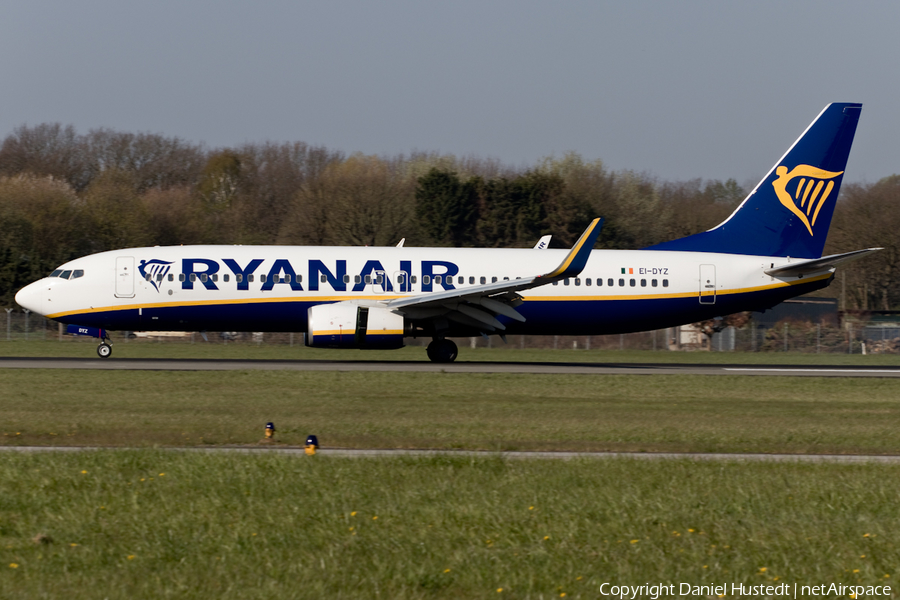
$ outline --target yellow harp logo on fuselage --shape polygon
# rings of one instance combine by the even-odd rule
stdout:
[[[778,177],[772,184],[776,194],[782,204],[803,222],[812,236],[815,223],[818,215],[834,187],[833,179],[844,173],[827,171],[808,165],[799,165],[788,171],[786,166],[778,166],[776,170]],[[788,191],[788,185],[799,178],[794,189],[792,185],[792,191]]]

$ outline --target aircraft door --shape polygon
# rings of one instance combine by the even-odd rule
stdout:
[[[716,298],[716,281],[715,266],[710,264],[700,265],[700,277],[699,302],[705,304],[715,304]]]
[[[134,287],[135,282],[134,273],[134,257],[116,257],[116,273],[115,296],[119,298],[132,298],[135,296]]]

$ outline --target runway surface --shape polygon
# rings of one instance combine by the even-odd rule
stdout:
[[[855,366],[769,365],[734,364],[730,365],[648,363],[561,363],[539,362],[459,362],[446,364],[412,361],[335,361],[313,360],[157,359],[41,358],[0,357],[0,369],[71,369],[116,370],[194,371],[261,370],[323,371],[342,372],[399,372],[573,374],[684,375],[739,375],[900,378],[900,368]]]
[[[493,457],[516,460],[537,459],[571,460],[576,459],[628,459],[651,460],[677,460],[759,462],[850,463],[854,464],[867,463],[900,464],[900,456],[872,455],[822,455],[798,454],[704,453],[574,452],[536,451],[532,452],[512,451],[505,452],[449,450],[379,449],[319,448],[317,455],[345,457],[432,456]],[[305,452],[304,448],[290,447],[223,447],[185,447],[163,448],[164,451],[173,451],[214,453],[223,452],[247,454],[263,454],[270,453],[303,456]],[[35,453],[54,452],[76,452],[122,450],[136,450],[132,448],[122,448],[27,446],[0,446],[0,452],[31,452]]]

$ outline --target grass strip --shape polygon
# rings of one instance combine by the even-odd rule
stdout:
[[[206,372],[10,370],[0,372],[0,443],[22,445],[151,446],[258,444],[268,421],[276,423],[278,444],[303,445],[307,434],[316,434],[323,446],[363,448],[439,448],[443,449],[880,454],[900,454],[900,381],[893,379],[860,379],[670,375],[665,377],[638,376],[250,371]]]
[[[460,349],[458,362],[529,362],[715,364],[900,366],[900,355],[882,354],[865,355],[836,353],[822,354],[794,352],[682,352],[641,350],[519,349],[512,343],[491,348],[468,348],[466,339],[457,339]],[[303,346],[299,334],[293,346],[282,344],[258,344],[250,342],[212,343],[203,342],[198,334],[194,342],[115,339],[113,360],[124,358],[184,358],[209,359],[368,361],[407,361],[428,362],[423,346],[411,346],[396,350],[343,350],[310,348]],[[96,358],[97,340],[89,338],[65,338],[64,341],[0,341],[0,357],[41,357]]]
[[[895,539],[900,520],[896,507],[898,466],[884,465],[706,463],[685,461],[507,461],[497,458],[448,457],[363,459],[182,453],[142,450],[5,456],[0,466],[0,586],[4,598],[261,598],[501,598],[598,597],[601,584],[741,582],[746,585],[789,583],[890,584],[900,561],[900,548]]]

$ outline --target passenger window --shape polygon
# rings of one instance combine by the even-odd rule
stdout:
[[[350,282],[350,276],[345,274],[343,277],[343,282],[346,284]]]
[[[223,277],[223,282],[229,282],[230,278],[229,274],[224,274]]]
[[[205,272],[204,274],[201,274],[200,278],[201,282],[205,283],[206,282],[208,281],[208,276]]]
[[[383,284],[383,280],[384,278],[382,274],[378,274],[376,277],[376,283],[380,285]]]
[[[368,285],[372,283],[372,279],[371,275],[366,275],[365,278],[365,284]]]
[[[410,279],[411,284],[413,284],[417,283],[417,276],[411,274]]]
[[[243,275],[241,274],[236,274],[235,277],[235,279],[237,283],[241,283],[243,280]]]
[[[180,273],[182,274],[179,274],[179,280],[180,282],[184,282],[186,278],[184,273]]]
[[[267,275],[265,274],[261,274],[260,278],[260,282],[265,283],[267,279]]]
[[[663,279],[662,281],[663,287],[667,287],[669,286],[669,282],[667,279]]]
[[[296,279],[296,283],[302,283],[302,280],[303,278],[301,274],[297,274],[295,278]]]
[[[149,273],[145,275],[145,280],[149,282],[150,282],[152,278],[152,274]]]
[[[563,283],[564,283],[565,287],[566,286],[570,285],[570,280],[569,278],[565,278]]]
[[[404,285],[405,281],[405,274],[401,272],[402,273],[398,274],[396,278],[397,280],[398,285]]]
[[[158,274],[156,277],[156,281],[159,282],[163,281],[163,274]]]
[[[471,285],[475,284],[475,277],[471,276],[469,278],[469,284]]]
[[[354,278],[354,283],[358,284],[361,283],[361,276],[359,275],[355,275]]]
[[[70,270],[66,270],[61,273],[59,277],[63,279],[68,279],[71,275],[72,271]]]
[[[48,276],[51,277],[58,277],[62,271],[63,270],[58,269],[56,270],[55,270]]]
[[[480,276],[480,284],[486,284],[486,277],[482,276],[481,278]]]
[[[657,287],[658,285],[658,280],[654,279],[652,279],[651,282],[651,286],[653,287]]]
[[[576,277],[574,280],[575,287],[576,286],[580,286],[581,284],[581,279]]]
[[[218,280],[218,276],[217,274],[213,274],[211,277],[213,282],[217,282]]]
[[[641,279],[641,287],[646,287],[647,285],[647,280],[645,279]]]
[[[596,283],[597,286],[599,287],[603,286],[603,279],[601,278],[597,278]]]
[[[494,283],[498,281],[498,278],[495,276],[493,276],[492,279],[492,283]]]
[[[191,282],[195,282],[197,278],[195,273],[191,273],[190,276],[190,280]]]
[[[327,283],[327,277],[325,274],[321,274],[320,277],[320,282],[323,283]]]
[[[630,285],[631,287],[635,287],[636,285],[636,280],[634,279],[630,279]]]
[[[615,286],[614,285],[614,280],[611,278],[610,277],[607,281],[607,285],[611,287]]]
[[[557,286],[559,283],[559,281],[554,281],[553,280],[552,285]]]
[[[457,283],[460,284],[464,284],[465,282],[465,277],[463,276],[459,276],[457,280]]]
[[[620,278],[619,281],[619,285],[620,287],[624,287],[625,285],[625,280],[622,278]]]
[[[249,282],[253,282],[255,277],[254,274],[249,274],[247,277],[247,281]]]
[[[431,283],[431,279],[430,276],[426,275],[424,275],[423,278],[423,283],[424,285],[428,285]]]
[[[442,276],[435,276],[434,279],[434,283],[437,284],[441,284],[442,282]]]

